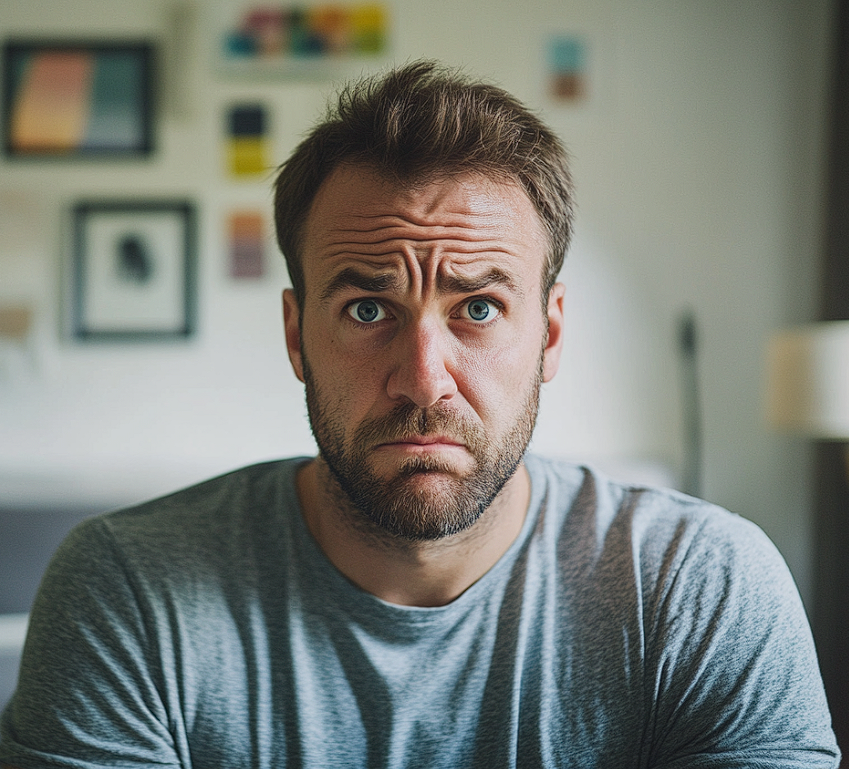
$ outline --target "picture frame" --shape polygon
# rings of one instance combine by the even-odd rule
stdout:
[[[146,41],[93,41],[13,39],[5,42],[2,51],[3,91],[2,143],[5,155],[11,158],[94,159],[116,159],[148,156],[154,148],[154,46]]]
[[[196,244],[196,209],[188,200],[111,200],[107,201],[81,201],[73,207],[73,267],[72,332],[75,339],[87,341],[161,341],[185,339],[195,332],[197,251]]]

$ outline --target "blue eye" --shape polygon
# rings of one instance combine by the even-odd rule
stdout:
[[[374,300],[362,300],[353,303],[347,307],[347,311],[352,318],[360,322],[368,324],[373,323],[386,317],[386,314],[382,307]]]
[[[482,322],[494,318],[497,313],[497,309],[491,301],[481,298],[470,300],[465,306],[465,310],[468,317],[472,320],[478,322]]]

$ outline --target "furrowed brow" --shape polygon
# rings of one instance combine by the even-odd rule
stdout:
[[[518,290],[515,282],[507,273],[500,269],[494,268],[478,276],[442,275],[438,278],[440,290],[446,293],[474,293],[494,285],[504,286],[511,290]]]
[[[381,273],[373,274],[365,273],[352,266],[339,271],[321,292],[321,300],[325,301],[331,298],[340,291],[350,288],[355,288],[368,292],[380,292],[385,291],[397,284],[397,276],[393,273]]]

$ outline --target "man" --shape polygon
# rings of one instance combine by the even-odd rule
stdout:
[[[0,760],[15,767],[181,766],[204,767],[835,767],[838,759],[811,638],[800,601],[781,557],[756,527],[724,511],[672,492],[624,487],[577,467],[526,456],[541,387],[558,369],[563,327],[563,288],[555,282],[571,232],[571,188],[561,145],[548,129],[504,92],[418,62],[342,93],[337,110],[299,146],[276,180],[276,222],[294,287],[284,293],[285,337],[294,371],[303,382],[319,455],[247,468],[157,501],[88,522],[71,535],[52,562],[33,610],[18,691],[3,718]]]

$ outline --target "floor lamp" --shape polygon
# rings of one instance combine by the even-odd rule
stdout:
[[[768,356],[767,417],[773,426],[825,442],[818,446],[818,464],[816,516],[818,536],[816,576],[817,589],[814,599],[814,621],[822,668],[831,706],[835,730],[844,755],[842,766],[846,766],[849,755],[849,672],[846,667],[846,656],[849,643],[849,609],[846,602],[846,592],[849,587],[849,427],[849,320],[823,322],[778,333],[769,341]],[[840,449],[833,451],[828,442],[842,443],[842,480],[841,475]]]
[[[831,321],[813,324],[777,333],[770,340],[768,352],[767,418],[773,426],[819,440],[849,441],[849,321]]]

